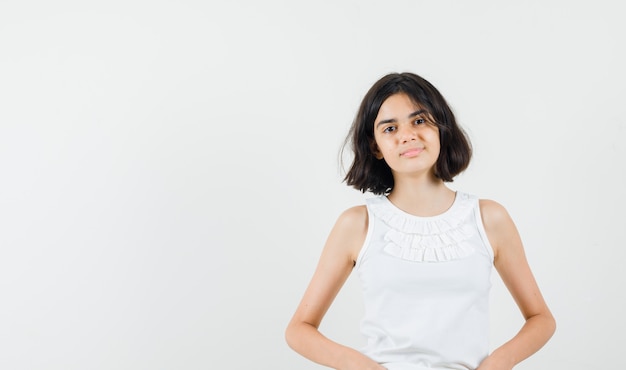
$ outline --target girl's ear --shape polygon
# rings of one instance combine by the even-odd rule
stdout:
[[[374,140],[370,144],[370,149],[373,155],[379,160],[383,159],[383,156]]]

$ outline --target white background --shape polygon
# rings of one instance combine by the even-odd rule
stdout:
[[[362,203],[365,196],[343,184],[337,154],[360,101],[370,85],[387,72],[414,71],[431,81],[444,94],[474,143],[475,156],[470,168],[450,186],[501,202],[509,210],[522,234],[530,263],[558,323],[557,333],[544,349],[517,368],[534,370],[614,368],[623,362],[625,229],[626,131],[624,107],[626,79],[625,26],[618,1],[385,1],[129,1],[0,1],[0,369],[319,369],[286,347],[282,333],[311,276],[327,234],[342,209]],[[362,310],[358,283],[352,276],[321,327],[330,338],[358,347],[362,344],[357,328]],[[494,347],[514,334],[523,320],[499,280],[494,278],[492,342]]]

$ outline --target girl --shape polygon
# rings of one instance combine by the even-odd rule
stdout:
[[[350,208],[340,215],[329,236],[312,279],[286,331],[286,339],[291,348],[313,361],[332,368],[346,370],[384,369],[393,370],[450,369],[508,370],[541,348],[555,332],[555,321],[542,296],[526,260],[520,236],[506,210],[498,203],[451,190],[444,184],[468,167],[472,147],[443,97],[433,85],[413,73],[388,74],[375,83],[363,99],[347,140],[351,142],[355,157],[345,178],[348,185],[378,195],[367,200],[365,205]],[[362,283],[365,307],[361,330],[367,339],[367,345],[359,351],[334,342],[317,331],[322,319],[352,270],[356,270]],[[488,297],[492,265],[497,270],[525,318],[525,324],[513,338],[489,354],[488,343]]]

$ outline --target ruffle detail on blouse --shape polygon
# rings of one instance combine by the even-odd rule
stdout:
[[[369,206],[374,215],[390,228],[383,237],[386,243],[383,250],[390,255],[406,260],[420,262],[439,262],[455,260],[467,257],[476,252],[470,243],[464,243],[476,232],[471,223],[467,219],[473,217],[474,203],[473,198],[467,194],[457,192],[457,198],[450,209],[441,215],[432,217],[419,217],[404,213],[395,207],[388,199],[378,198],[376,202],[371,202]]]

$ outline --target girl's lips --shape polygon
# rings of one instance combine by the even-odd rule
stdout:
[[[423,148],[411,148],[413,149],[409,149],[401,153],[400,156],[405,157],[414,157],[420,154],[423,150]]]

